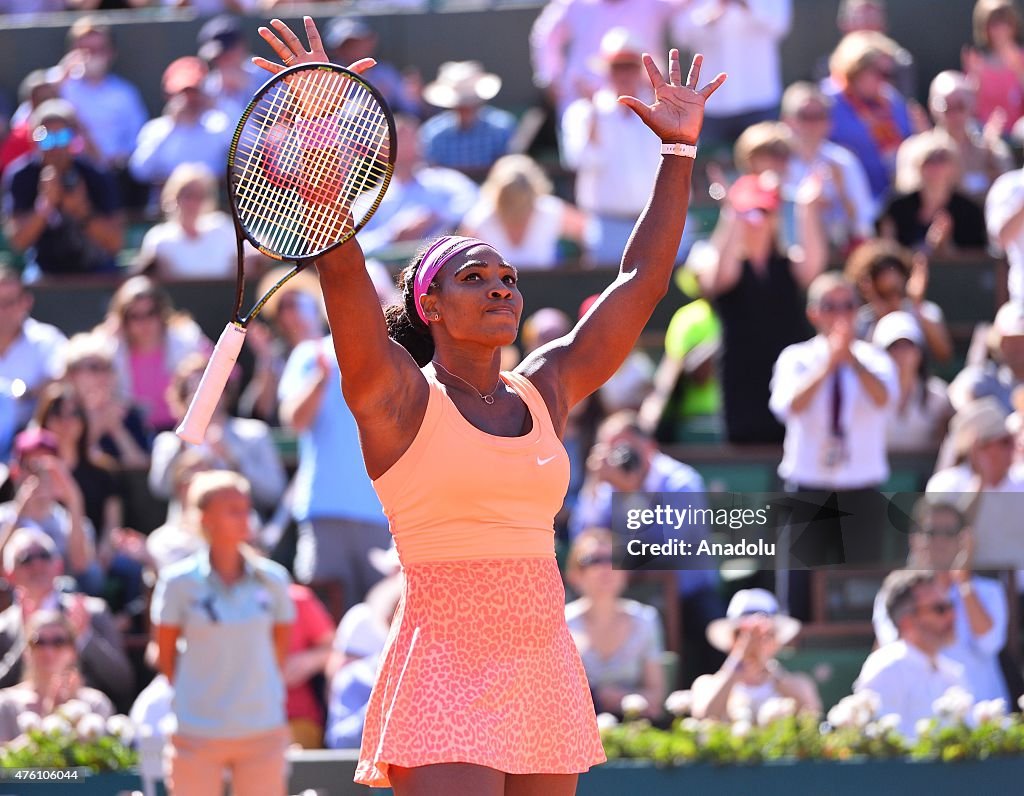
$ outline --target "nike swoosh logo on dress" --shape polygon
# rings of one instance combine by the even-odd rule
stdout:
[[[557,458],[557,455],[554,455],[543,459],[538,456],[537,459],[537,463],[539,466],[543,466]]]

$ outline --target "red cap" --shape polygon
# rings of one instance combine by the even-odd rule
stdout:
[[[781,200],[778,179],[774,174],[765,173],[761,175],[745,175],[741,177],[733,184],[728,193],[728,202],[736,212],[742,213],[757,209],[771,212],[779,208]]]
[[[593,294],[585,299],[581,304],[578,311],[578,319],[582,319],[596,302],[600,297],[601,294]]]
[[[17,458],[26,454],[42,451],[56,455],[58,451],[58,438],[51,432],[41,428],[31,428],[16,435],[13,445],[13,449]]]
[[[184,56],[175,60],[165,69],[162,79],[162,87],[164,92],[169,95],[174,95],[188,88],[198,88],[209,73],[206,65],[200,58],[193,56]]]

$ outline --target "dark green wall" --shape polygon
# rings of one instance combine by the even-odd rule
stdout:
[[[536,99],[530,76],[528,34],[539,9],[527,7],[485,11],[378,15],[371,18],[380,35],[380,55],[400,65],[418,65],[426,78],[433,76],[440,61],[454,59],[478,59],[506,80],[498,103],[517,110],[529,105]],[[195,36],[201,24],[187,12],[148,10],[140,12],[109,12],[106,18],[115,23],[120,56],[116,69],[140,86],[153,113],[160,109],[159,81],[162,68],[176,57],[195,52]],[[889,0],[892,34],[917,57],[922,92],[928,79],[939,70],[958,66],[960,47],[970,39],[970,14],[974,0]],[[63,52],[65,31],[73,15],[53,15],[48,23],[14,27],[0,25],[0,92],[12,99],[21,78],[31,69],[52,66]],[[795,26],[783,46],[786,81],[808,77],[812,65],[835,44],[838,38],[834,23],[838,0],[795,0]],[[262,53],[268,49],[254,32],[263,18],[246,19],[253,47]],[[331,13],[325,9],[319,12],[325,19]]]

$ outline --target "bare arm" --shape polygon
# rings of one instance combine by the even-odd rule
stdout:
[[[284,674],[288,655],[288,651],[291,632],[292,627],[291,623],[275,623],[273,627],[273,641],[275,649],[275,657],[279,668]]]
[[[805,382],[794,393],[789,409],[794,414],[800,414],[807,408],[819,390],[835,369],[833,364],[830,360],[828,366],[808,375]]]
[[[173,686],[178,654],[177,643],[180,633],[180,627],[176,626],[160,625],[155,628],[158,651],[158,669]]]
[[[633,348],[655,307],[667,292],[689,200],[693,160],[687,157],[663,155],[651,197],[637,224],[623,257],[618,277],[592,309],[570,334],[540,349],[525,360],[519,369],[537,383],[563,413],[593,392],[615,372]],[[656,102],[650,107],[633,98],[620,98],[665,142],[696,143],[702,125],[705,100],[726,80],[722,74],[698,92],[697,88],[702,57],[695,56],[686,84],[682,84],[678,50],[671,50],[668,83],[648,54],[643,60],[655,91]]]
[[[712,675],[703,675],[695,681],[692,688],[693,704],[692,712],[694,717],[699,719],[706,718],[725,721],[728,717],[727,712],[727,702],[732,689],[738,679],[738,666],[731,666],[723,665],[722,669]]]
[[[38,210],[29,211],[31,212],[14,215],[8,219],[4,225],[4,232],[10,245],[15,251],[22,252],[33,245],[45,231],[48,223],[46,214]]]
[[[889,398],[887,389],[884,383],[865,366],[861,362],[853,352],[851,351],[850,362],[859,382],[872,402],[879,407],[884,407]]]
[[[411,443],[426,407],[428,387],[415,362],[406,350],[389,338],[383,314],[359,244],[354,239],[322,256],[316,263],[342,379],[342,389],[347,403],[359,425],[364,456],[371,478],[377,477],[392,465]],[[310,47],[308,52],[295,34],[280,20],[272,20],[273,29],[259,28],[259,34],[288,65],[329,61],[312,18],[305,17],[305,28]],[[283,70],[283,66],[258,57],[252,62],[274,74]],[[364,59],[349,66],[353,71],[362,72],[373,66],[373,59]]]

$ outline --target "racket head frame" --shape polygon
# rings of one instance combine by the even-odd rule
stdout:
[[[244,328],[259,313],[270,298],[290,279],[319,257],[350,240],[362,229],[378,208],[387,190],[394,171],[397,152],[397,134],[393,113],[380,91],[356,72],[332,63],[313,62],[295,65],[273,75],[258,89],[241,115],[231,139],[225,172],[230,209],[236,233],[237,257],[237,272],[235,304],[232,316],[233,322]],[[242,222],[233,178],[240,138],[251,116],[259,106],[261,99],[292,75],[308,71],[329,71],[356,82],[371,95],[378,105],[388,128],[388,151],[386,163],[374,201],[365,211],[360,222],[354,224],[350,232],[316,251],[301,258],[289,257],[273,250],[256,240]],[[275,261],[295,263],[293,268],[263,295],[246,315],[242,315],[245,287],[244,260],[244,244],[246,240],[260,253]]]

